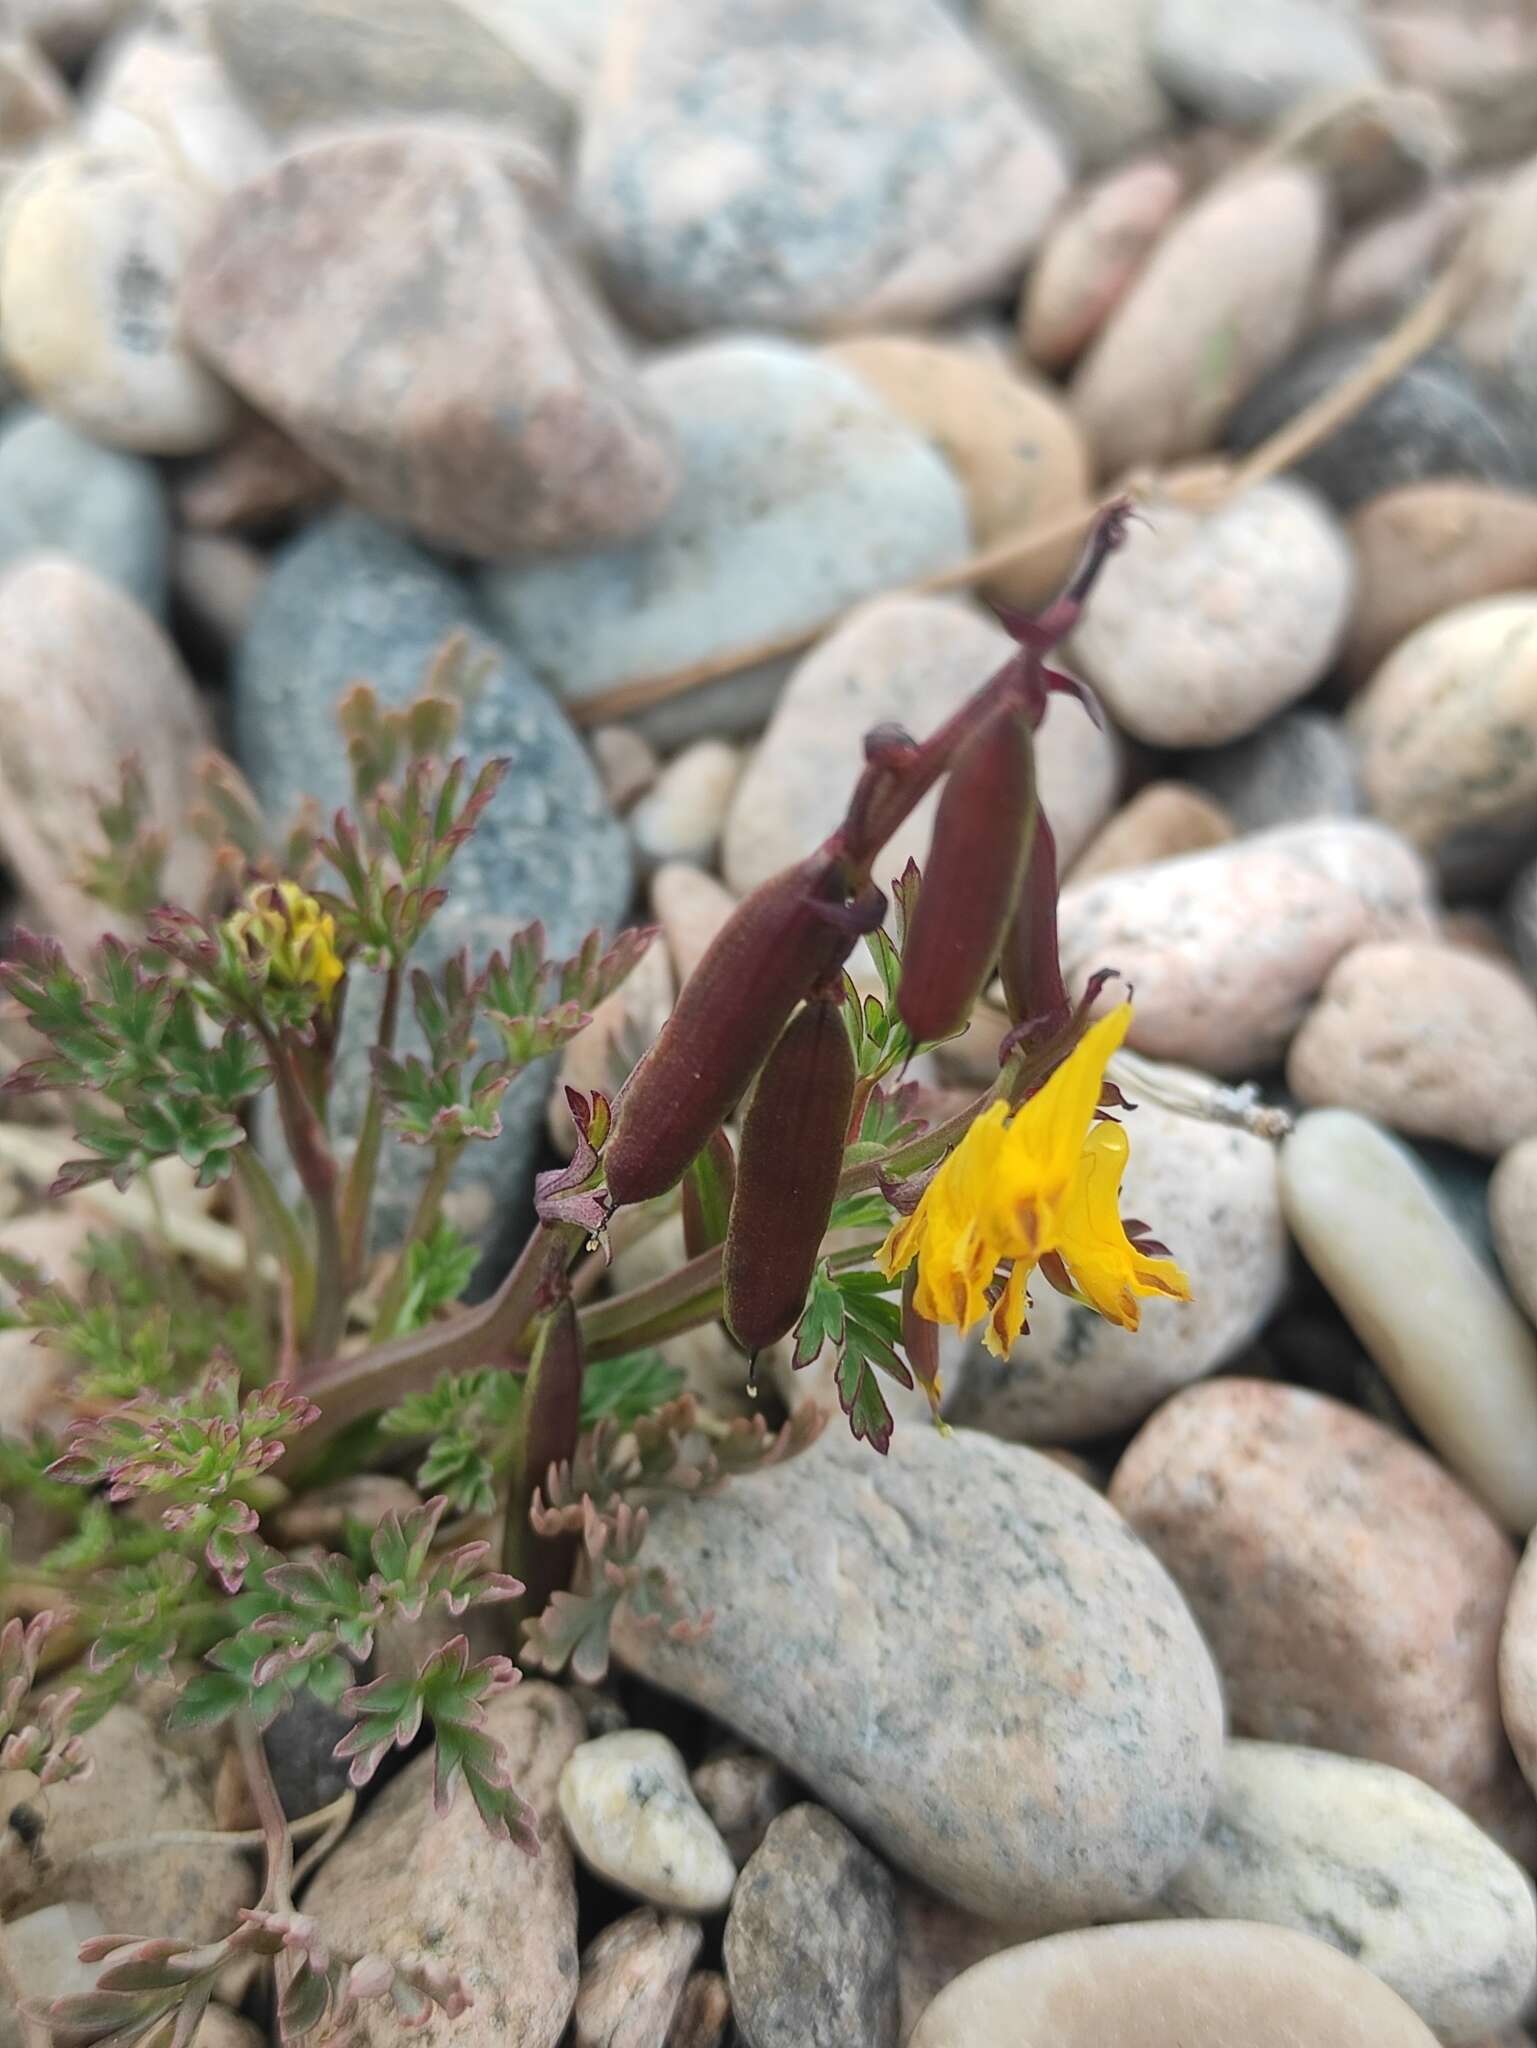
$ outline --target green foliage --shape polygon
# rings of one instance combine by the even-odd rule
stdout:
[[[164,898],[163,879],[168,836],[153,823],[153,806],[140,759],[131,754],[120,765],[117,794],[97,799],[96,818],[105,846],[84,856],[76,880],[84,892],[110,909],[132,919],[142,919]]]
[[[797,1330],[793,1362],[797,1370],[811,1364],[829,1344],[835,1351],[834,1385],[854,1438],[866,1440],[882,1454],[888,1449],[894,1421],[878,1381],[881,1373],[908,1389],[914,1382],[900,1351],[901,1315],[899,1304],[889,1297],[899,1284],[865,1268],[835,1273],[829,1260],[818,1268]]]
[[[399,1310],[392,1317],[389,1330],[379,1330],[380,1337],[415,1329],[429,1322],[438,1310],[460,1299],[478,1262],[477,1248],[466,1242],[450,1224],[441,1221],[408,1246],[405,1257],[405,1287]]]
[[[16,1290],[19,1304],[10,1321],[47,1334],[50,1348],[72,1360],[77,1370],[70,1389],[75,1399],[90,1407],[130,1400],[143,1393],[171,1392],[188,1386],[221,1347],[234,1359],[243,1382],[257,1379],[264,1365],[265,1339],[246,1304],[220,1301],[195,1284],[183,1264],[155,1254],[139,1238],[126,1234],[111,1236],[92,1235],[81,1257],[86,1276],[80,1296],[46,1279],[35,1266],[0,1252],[0,1276]]]
[[[455,1514],[486,1514],[495,1508],[499,1481],[506,1471],[523,1393],[522,1378],[505,1370],[485,1369],[461,1374],[443,1374],[431,1389],[405,1398],[382,1416],[380,1425],[389,1436],[431,1440],[414,1479],[422,1490],[444,1494]],[[607,1417],[625,1429],[677,1397],[684,1377],[652,1350],[588,1364],[583,1377],[580,1426],[588,1430]]]

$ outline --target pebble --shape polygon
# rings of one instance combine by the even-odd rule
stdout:
[[[48,58],[28,40],[18,35],[7,34],[0,38],[0,147],[7,157],[17,157],[45,138],[58,135],[72,124],[75,108],[66,83]]]
[[[1524,867],[1513,880],[1503,905],[1502,922],[1512,951],[1529,985],[1537,986],[1537,861]]]
[[[1073,864],[1070,879],[1078,885],[1108,874],[1224,844],[1234,837],[1234,823],[1222,806],[1191,785],[1173,780],[1151,782],[1109,819]]]
[[[1069,2048],[1234,2048],[1297,2048],[1433,2048],[1435,2038],[1407,2005],[1368,1972],[1309,1935],[1235,1922],[1211,1922],[1196,1926],[1177,1923],[1085,1929],[1006,1951],[968,1971],[937,1998],[912,2036],[910,2048]]]
[[[646,533],[657,524],[679,486],[668,429],[578,272],[560,257],[490,147],[420,128],[345,134],[304,147],[231,195],[191,265],[183,301],[188,333],[228,380],[340,480],[361,507],[443,549],[496,559],[518,550],[592,547]],[[348,225],[367,218],[370,234],[351,237]],[[317,252],[323,252],[323,290],[315,287]]]
[[[169,900],[197,904],[206,880],[209,849],[186,831],[187,814],[196,796],[195,763],[208,742],[206,716],[171,641],[121,590],[61,554],[29,554],[0,575],[0,723],[6,738],[0,773],[0,848],[50,930],[81,951],[122,920],[84,892],[76,880],[84,852],[106,847],[96,822],[96,801],[117,794],[122,760],[136,754],[145,777],[151,821],[168,836],[163,888]]]
[[[1261,127],[1279,119],[1310,95],[1344,94],[1374,83],[1381,75],[1356,4],[1339,0],[1249,0],[1241,9],[1225,5],[1222,0],[1155,0],[1147,26],[1150,61],[1159,81],[1181,106],[1208,121],[1239,127]]]
[[[863,761],[862,738],[877,725],[894,722],[922,738],[944,723],[1013,652],[1004,632],[960,599],[890,596],[866,603],[815,647],[796,667],[735,792],[724,835],[723,867],[727,883],[741,895],[811,851],[841,822]],[[1098,728],[1077,701],[1054,698],[1036,740],[1037,787],[1058,838],[1059,862],[1070,863],[1113,806],[1120,778],[1120,751],[1113,734]],[[938,790],[921,803],[885,845],[874,872],[882,886],[901,873],[909,858],[926,861]]]
[[[660,927],[678,986],[684,984],[736,906],[737,897],[711,874],[685,863],[669,863],[658,870],[651,882],[651,910]]]
[[[1078,357],[1117,306],[1185,198],[1186,181],[1178,167],[1165,157],[1143,156],[1112,170],[1068,200],[1027,272],[1019,309],[1019,342],[1026,359],[1046,371],[1063,371]]]
[[[1374,497],[1352,515],[1347,528],[1357,566],[1356,598],[1340,664],[1353,682],[1364,683],[1404,638],[1443,614],[1481,599],[1537,585],[1537,496],[1457,478],[1405,485]]]
[[[836,344],[827,353],[867,384],[891,409],[929,439],[964,487],[973,539],[981,550],[1032,527],[1055,523],[1089,502],[1091,481],[1088,453],[1079,429],[1056,392],[965,344],[903,336],[868,336]],[[1028,609],[1049,600],[1073,569],[1082,537],[1071,531],[1053,548],[1038,551],[988,578],[980,587],[991,596]]]
[[[387,702],[400,705],[418,693],[431,660],[450,634],[469,629],[472,649],[494,660],[484,689],[468,713],[460,744],[473,763],[504,755],[514,764],[474,837],[455,857],[449,897],[417,957],[431,969],[464,945],[481,960],[529,920],[541,917],[556,955],[577,946],[590,928],[613,929],[629,903],[630,875],[625,833],[607,809],[591,763],[559,710],[511,654],[475,633],[472,602],[446,571],[406,541],[358,514],[340,513],[316,522],[278,554],[235,665],[234,712],[241,762],[269,814],[285,818],[304,794],[316,797],[324,815],[349,799],[346,759],[335,737],[334,702],[355,679],[365,676]],[[516,1081],[502,1101],[503,1136],[470,1148],[450,1196],[460,1228],[480,1237],[498,1209],[521,1189],[537,1143],[551,1076],[542,1063]],[[355,1131],[366,1093],[377,983],[351,991],[338,1076],[337,1130]],[[396,1145],[383,1154],[378,1235],[402,1223],[421,1164]]]
[[[1448,256],[1465,227],[1471,201],[1467,189],[1434,184],[1423,196],[1393,212],[1368,221],[1343,241],[1324,280],[1319,305],[1320,323],[1327,326],[1395,320],[1421,294]]]
[[[216,446],[234,427],[235,408],[231,394],[189,348],[180,331],[180,299],[185,269],[210,217],[210,198],[158,163],[127,154],[68,147],[46,154],[23,171],[6,195],[4,231],[0,246],[0,350],[13,377],[33,399],[98,441],[151,455],[184,455]]]
[[[196,662],[200,653],[207,652],[216,663],[226,661],[244,637],[269,574],[268,557],[250,545],[230,536],[183,530],[175,536],[171,577],[180,631]]]
[[[723,1939],[724,1964],[737,2026],[747,2048],[843,2048],[855,2041],[863,2048],[898,2048],[896,1889],[890,1872],[834,1815],[811,1803],[795,1806],[775,1820],[738,1881]]]
[[[22,1999],[41,2001],[94,1991],[99,1967],[81,1963],[77,1954],[81,1944],[109,1932],[99,1913],[92,1906],[74,1902],[61,1902],[9,1921],[0,1930],[0,1994],[9,1994],[19,2008]],[[0,2048],[31,2048],[21,2030],[20,2012],[8,2013],[0,2002]]]
[[[1393,651],[1352,705],[1352,722],[1361,750],[1364,787],[1371,809],[1429,854],[1450,855],[1474,830],[1518,837],[1528,828],[1537,793],[1537,595],[1525,592],[1463,605],[1420,627]]]
[[[1353,946],[1378,937],[1429,937],[1432,925],[1428,877],[1410,848],[1391,830],[1371,820],[1322,820],[1285,827],[1064,890],[1060,907],[1061,954],[1069,987],[1077,988],[1099,967],[1112,966],[1136,991],[1130,1044],[1153,1057],[1182,1061],[1222,1076],[1249,1074],[1277,1061],[1336,960]]]
[[[1362,221],[1444,185],[1463,158],[1463,140],[1437,96],[1414,86],[1378,83],[1304,100],[1277,130],[1271,146],[1287,159],[1312,165],[1327,179],[1332,204],[1345,226]]]
[[[1081,166],[1092,168],[1114,162],[1172,127],[1175,113],[1150,67],[1144,30],[1146,0],[980,0],[979,25],[1064,134]]]
[[[1160,1910],[1179,1918],[1255,1921],[1318,1936],[1390,1986],[1444,2042],[1464,2043],[1518,2016],[1537,1977],[1537,1914],[1530,1878],[1457,1808],[1419,1779],[1386,1765],[1288,1744],[1234,1740],[1227,1747],[1221,1784],[1201,1843],[1160,1900]]]
[[[357,1473],[323,1486],[308,1489],[280,1509],[275,1524],[277,1541],[288,1550],[316,1544],[329,1549],[342,1549],[349,1521],[372,1533],[388,1513],[404,1516],[422,1504],[420,1496],[405,1479],[386,1473]]]
[[[608,1924],[589,1945],[582,1958],[580,1983],[573,2018],[573,2048],[666,2048],[692,1964],[704,1940],[698,1921],[673,1914],[663,1915],[644,1907]]]
[[[1528,159],[1486,190],[1484,210],[1477,231],[1476,267],[1470,280],[1472,289],[1453,331],[1455,341],[1471,363],[1486,370],[1512,373],[1519,381],[1522,367],[1530,363],[1530,327],[1534,306],[1531,292],[1532,262],[1537,249],[1537,159]]]
[[[923,2013],[948,1983],[981,1960],[1019,1944],[1020,1933],[965,1911],[906,1880],[898,1880],[898,1980],[900,2041],[907,2043]]]
[[[1285,478],[1259,484],[1209,511],[1167,498],[1151,503],[1104,570],[1070,649],[1120,725],[1136,737],[1163,746],[1213,746],[1246,735],[1310,690],[1329,669],[1348,620],[1354,578],[1348,544],[1327,507],[1310,492]]]
[[[170,1741],[136,1705],[115,1705],[90,1731],[87,1744],[96,1768],[89,1778],[52,1785],[41,1795],[31,1774],[0,1772],[0,1920],[9,1921],[46,1906],[73,1901],[98,1913],[109,1931],[148,1929],[199,1944],[222,1937],[257,1896],[254,1868],[242,1856],[209,1852],[204,1844],[147,1843],[144,1837],[214,1829],[211,1777],[192,1742]],[[143,1843],[131,1853],[98,1854],[106,1844]]]
[[[307,0],[208,0],[208,31],[235,87],[265,121],[279,131],[376,121],[380,116],[455,116],[493,124],[546,148],[560,144],[569,118],[564,96],[549,84],[541,66],[522,55],[516,34],[517,10],[500,5],[476,6],[473,0],[329,0],[319,10]]]
[[[1146,1219],[1191,1276],[1191,1302],[1146,1302],[1139,1332],[1120,1330],[1043,1282],[1033,1286],[1029,1330],[1003,1362],[972,1346],[961,1385],[946,1411],[952,1420],[1017,1442],[1069,1442],[1136,1425],[1169,1393],[1239,1357],[1281,1302],[1288,1278],[1288,1251],[1272,1144],[1234,1128],[1176,1113],[1138,1095],[1134,1081],[1125,1088],[1138,1107],[1125,1121],[1131,1147],[1122,1203],[1125,1213]]]
[[[1362,809],[1355,746],[1342,721],[1326,713],[1303,709],[1285,712],[1248,737],[1190,758],[1185,768],[1205,793],[1225,810],[1239,833],[1260,831],[1314,817],[1349,817]]]
[[[681,493],[655,533],[626,546],[486,571],[483,600],[542,680],[574,706],[628,683],[753,645],[761,639],[819,625],[862,596],[952,565],[968,553],[969,530],[962,488],[933,448],[846,369],[782,339],[731,337],[666,352],[643,370],[641,381],[675,434],[685,470]],[[791,664],[783,658],[753,666],[641,714],[638,721],[651,739],[670,746],[760,726]]]
[[[651,788],[660,772],[660,759],[650,742],[633,727],[617,724],[594,728],[587,736],[588,745],[610,804],[617,814],[626,812]]]
[[[153,466],[137,457],[102,447],[62,421],[24,406],[11,412],[0,427],[0,564],[8,565],[23,554],[37,550],[61,552],[123,590],[155,617],[164,613],[170,536],[164,492]]]
[[[1174,221],[1107,321],[1074,376],[1069,399],[1107,478],[1135,464],[1159,464],[1212,447],[1232,412],[1300,338],[1328,239],[1328,209],[1324,185],[1316,174],[1293,166],[1279,165],[1222,181]]]
[[[1537,435],[1511,389],[1498,379],[1477,373],[1455,350],[1444,346],[1423,354],[1295,464],[1292,472],[1310,483],[1344,513],[1391,489],[1440,476],[1521,488],[1537,482]],[[1382,340],[1379,327],[1354,325],[1322,331],[1267,375],[1231,418],[1226,435],[1227,447],[1245,453],[1268,439],[1308,405],[1352,376]]]
[[[503,1746],[512,1783],[537,1816],[541,1846],[535,1857],[487,1830],[462,1787],[446,1814],[433,1809],[431,1752],[411,1761],[376,1795],[310,1883],[304,1902],[337,1950],[404,1956],[426,1952],[449,1962],[463,1975],[474,2003],[456,2022],[435,2014],[414,2038],[425,2048],[478,2048],[557,2048],[573,2009],[578,1989],[577,1904],[572,1860],[555,1811],[556,1780],[583,1733],[579,1712],[556,1686],[527,1680],[486,1707],[485,1728]],[[383,2048],[398,2037],[397,2023],[386,2006],[362,2004],[352,2024],[360,2048]]]
[[[658,933],[621,985],[595,1007],[588,1024],[563,1050],[556,1084],[551,1093],[548,1127],[554,1141],[565,1157],[575,1149],[575,1131],[565,1093],[567,1087],[588,1095],[598,1088],[612,1097],[657,1036],[671,1010],[676,990],[666,940]]]
[[[787,1777],[771,1759],[749,1752],[730,1752],[699,1765],[690,1776],[693,1789],[740,1868],[757,1851],[770,1824],[791,1804],[793,1795]]]
[[[220,196],[266,169],[275,154],[272,140],[237,94],[213,50],[200,38],[166,32],[154,20],[115,38],[105,47],[84,84],[81,133],[93,147],[154,160],[188,183]]]
[[[133,12],[133,0],[9,0],[7,15],[12,31],[33,42],[57,63],[74,65],[87,56]]]
[[[1506,1526],[1524,1533],[1537,1521],[1537,1341],[1409,1152],[1365,1118],[1347,1110],[1323,1110],[1303,1117],[1281,1152],[1281,1185],[1289,1225],[1305,1255],[1410,1413],[1443,1458]]]
[[[725,2048],[731,2017],[730,1996],[724,1977],[714,1970],[694,1973],[685,1988],[672,2033],[668,2039],[667,2048]]]
[[[334,479],[272,424],[249,416],[241,422],[230,442],[212,455],[185,467],[174,488],[174,500],[182,524],[197,531],[263,532],[326,508],[338,495]]]
[[[1375,8],[1375,34],[1385,60],[1393,74],[1432,89],[1441,96],[1464,138],[1465,154],[1472,163],[1500,163],[1532,149],[1534,111],[1537,107],[1537,49],[1530,20],[1518,9],[1483,18],[1454,5],[1415,6],[1397,3]]]
[[[586,106],[577,170],[577,203],[619,306],[636,325],[661,334],[749,326],[822,332],[921,323],[986,299],[1013,278],[1068,184],[1063,154],[1046,126],[1006,85],[937,0],[804,0],[790,19],[775,0],[632,0],[609,38]],[[815,48],[815,91],[807,91],[807,50]]]
[[[1488,1185],[1488,1212],[1495,1248],[1508,1286],[1532,1320],[1537,1323],[1537,1136],[1515,1143],[1500,1160]]]
[[[622,1730],[579,1744],[561,1774],[558,1805],[568,1833],[580,1859],[605,1880],[655,1905],[687,1913],[714,1913],[728,1904],[737,1870],[720,1834],[694,1795],[682,1755],[665,1736],[648,1729]]]
[[[1513,1821],[1529,1834],[1532,1812],[1500,1725],[1495,1669],[1500,1621],[1516,1560],[1510,1540],[1434,1458],[1351,1407],[1296,1387],[1234,1377],[1188,1389],[1160,1407],[1132,1441],[1113,1474],[1109,1498],[1175,1577],[1190,1602],[1219,1666],[1235,1733],[1320,1747],[1408,1770],[1463,1808],[1497,1837]]]
[[[1528,1783],[1537,1792],[1537,1562],[1537,1548],[1528,1543],[1509,1593],[1499,1645],[1498,1670],[1501,1707],[1506,1730]]]
[[[1359,946],[1340,959],[1292,1043],[1287,1062],[1287,1083],[1304,1103],[1355,1109],[1409,1136],[1438,1138],[1492,1158],[1537,1128],[1537,1000],[1514,973],[1455,946],[1431,941],[1386,941]]]
[[[623,1664],[717,1718],[779,1762],[895,1864],[973,1912],[1042,1926],[1119,1913],[1154,1896],[1187,1855],[1202,1827],[1219,1758],[1223,1715],[1214,1672],[1184,1606],[1162,1570],[1097,1494],[1037,1454],[965,1431],[947,1439],[920,1425],[899,1426],[884,1459],[834,1425],[811,1452],[714,1498],[655,1509],[647,1559],[675,1575],[687,1604],[716,1612],[708,1640],[692,1647],[620,1617],[613,1642]]]
[[[636,805],[629,818],[629,830],[642,866],[656,866],[676,859],[704,867],[712,865],[743,764],[741,749],[721,740],[701,739],[690,744],[663,766],[653,787]]]

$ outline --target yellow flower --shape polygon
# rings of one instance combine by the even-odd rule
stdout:
[[[227,918],[224,929],[247,959],[265,967],[269,979],[280,988],[315,990],[326,1003],[346,970],[335,949],[336,930],[334,918],[292,881],[256,885],[247,894],[246,907]]]
[[[1139,1296],[1190,1297],[1188,1278],[1171,1258],[1150,1256],[1128,1238],[1119,1213],[1119,1190],[1129,1152],[1127,1133],[1118,1123],[1094,1121],[1107,1061],[1125,1037],[1132,1012],[1124,1002],[1094,1024],[1041,1088],[1015,1112],[997,1102],[978,1118],[932,1179],[914,1212],[895,1226],[878,1256],[881,1269],[892,1277],[919,1262],[914,1305],[929,1320],[967,1330],[986,1315],[985,1345],[1004,1357],[1024,1326],[1031,1271],[1045,1260],[1049,1275],[1102,1315],[1128,1330],[1139,1327]],[[992,1287],[1000,1267],[1008,1269],[1000,1291]]]

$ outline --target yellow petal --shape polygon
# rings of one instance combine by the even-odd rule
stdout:
[[[1024,1261],[1016,1261],[1012,1266],[1002,1293],[983,1332],[983,1346],[992,1356],[1005,1359],[1022,1331],[1029,1302],[1027,1283],[1030,1269]]]
[[[1189,1281],[1173,1260],[1148,1258],[1128,1240],[1119,1212],[1119,1191],[1130,1149],[1126,1130],[1116,1122],[1096,1124],[1084,1142],[1079,1172],[1063,1206],[1058,1248],[1078,1288],[1092,1307],[1119,1326],[1135,1330],[1141,1320],[1137,1297],[1159,1294],[1188,1300]]]

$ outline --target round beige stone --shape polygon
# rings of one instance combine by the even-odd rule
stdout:
[[[1141,866],[1226,843],[1235,836],[1232,820],[1217,802],[1192,785],[1170,780],[1149,783],[1105,824],[1075,862],[1068,879],[1076,886],[1113,872]]]
[[[1307,1104],[1351,1107],[1411,1136],[1441,1139],[1492,1157],[1537,1128],[1537,1002],[1516,973],[1461,947],[1426,941],[1387,941],[1356,947],[1338,962],[1288,1051],[1287,1079],[1294,1092]]]
[[[1537,1137],[1529,1137],[1512,1146],[1499,1161],[1488,1187],[1489,1214],[1494,1244],[1507,1282],[1530,1318],[1537,1323]]]
[[[1532,1819],[1500,1721],[1496,1668],[1499,1630],[1517,1559],[1514,1546],[1484,1510],[1430,1456],[1371,1419],[1326,1397],[1285,1385],[1231,1378],[1186,1390],[1157,1411],[1126,1450],[1112,1478],[1110,1499],[1171,1571],[1197,1615],[1224,1678],[1234,1733],[1322,1748],[1395,1765],[1434,1786],[1497,1835]]]
[[[187,347],[180,330],[181,283],[193,250],[211,218],[211,196],[155,160],[127,153],[67,148],[40,158],[8,192],[0,251],[0,345],[7,367],[30,396],[98,441],[151,454],[178,455],[201,451],[223,440],[236,422],[233,395]]]
[[[870,336],[839,343],[828,352],[867,383],[898,414],[929,437],[958,476],[965,492],[974,539],[979,549],[1032,526],[1056,521],[1088,501],[1091,480],[1088,452],[1077,424],[1052,390],[1012,372],[980,350],[952,343],[902,336]],[[1081,536],[1070,532],[1053,548],[1036,553],[987,579],[982,588],[996,597],[1025,607],[1052,596],[1071,570]]]
[[[1151,499],[1120,550],[1106,564],[1082,623],[1072,637],[1071,652],[1125,731],[1156,745],[1210,747],[1247,735],[1310,690],[1326,674],[1349,615],[1353,567],[1344,534],[1327,506],[1309,488],[1277,478],[1208,509],[1164,496]]]
[[[1366,680],[1393,648],[1419,627],[1464,604],[1537,584],[1537,496],[1463,478],[1425,480],[1380,494],[1354,512],[1346,526],[1357,562],[1356,594],[1340,663],[1355,681]]]
[[[1176,859],[1108,874],[1063,892],[1059,918],[1062,958],[1069,985],[1080,986],[1095,969],[1112,965],[1136,990],[1131,1043],[1138,1050],[1224,1076],[1249,1074],[1278,1059],[1340,954],[1371,937],[1427,936],[1431,928],[1428,877],[1410,848],[1386,827],[1365,820],[1314,821],[1279,828]]]
[[[1537,594],[1525,592],[1461,606],[1417,629],[1388,656],[1352,706],[1352,720],[1360,743],[1363,784],[1371,809],[1426,852],[1438,852],[1471,827],[1510,828],[1527,824],[1537,797]]]
[[[1289,351],[1302,334],[1328,235],[1328,205],[1323,181],[1311,171],[1283,165],[1225,179],[1170,226],[1079,367],[1071,389],[1072,405],[1096,453],[1101,474],[1114,477],[1133,464],[1159,464],[1212,447],[1231,411]]]
[[[1241,1922],[1089,1928],[1005,1951],[969,1969],[940,1994],[919,2022],[908,2048],[1241,2048],[1431,2048],[1436,2038],[1401,1999],[1365,1970],[1308,1935]]]
[[[1019,309],[1019,343],[1027,359],[1047,371],[1062,371],[1082,352],[1121,300],[1186,195],[1186,180],[1176,165],[1164,157],[1146,157],[1116,168],[1070,203],[1051,230],[1027,275]]]

